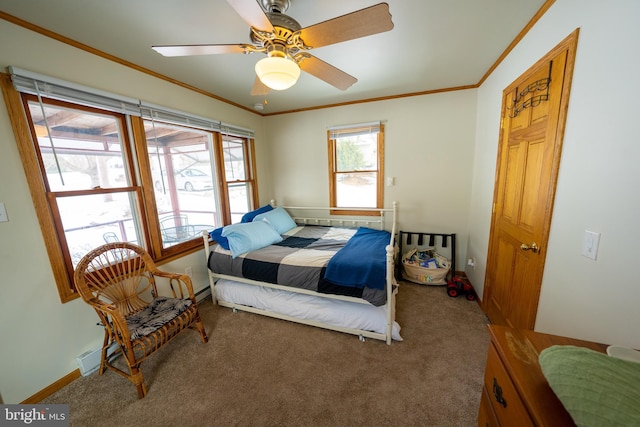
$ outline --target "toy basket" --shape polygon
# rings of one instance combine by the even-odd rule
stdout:
[[[415,283],[430,285],[447,285],[447,276],[451,267],[450,261],[446,258],[438,254],[434,250],[420,251],[413,249],[402,256],[402,278]]]

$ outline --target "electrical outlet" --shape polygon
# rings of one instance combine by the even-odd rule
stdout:
[[[185,274],[191,278],[193,278],[193,271],[192,266],[188,266],[190,267],[185,268]]]
[[[474,257],[467,259],[467,265],[471,267],[473,268],[471,269],[475,269],[476,261]]]

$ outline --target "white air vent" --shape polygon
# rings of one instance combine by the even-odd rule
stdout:
[[[88,376],[99,368],[101,355],[101,347],[100,349],[91,350],[84,353],[75,358],[80,369],[82,376]]]
[[[88,351],[75,358],[80,369],[82,376],[87,376],[98,370],[100,365],[102,347],[96,349]],[[108,350],[109,357],[113,354],[117,347],[117,343],[113,343],[111,347]]]

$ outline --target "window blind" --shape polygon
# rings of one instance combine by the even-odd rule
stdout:
[[[361,123],[357,124],[347,125],[333,126],[328,128],[329,134],[329,138],[333,140],[343,137],[357,136],[362,135],[380,132],[381,125],[382,121],[377,121],[375,122]]]
[[[220,122],[218,121],[175,110],[146,103],[141,103],[140,108],[141,116],[146,119],[150,119],[156,121],[191,127],[203,130],[216,131],[220,131]]]
[[[254,138],[254,131],[249,129],[237,127],[238,126],[228,124],[223,122],[221,125],[220,132],[226,135],[240,137],[244,137],[252,139]]]
[[[70,102],[86,106],[101,108],[109,111],[132,115],[140,116],[139,101],[136,99],[118,95],[92,88],[35,73],[10,66],[9,69],[14,87],[19,92]]]
[[[203,130],[214,131],[233,136],[253,138],[254,132],[251,130],[232,125],[208,118],[163,107],[143,102],[140,106],[141,115],[143,118],[168,123],[187,126]]]
[[[8,66],[14,87],[17,91],[21,92],[74,103],[129,115],[138,116],[148,119],[175,124],[188,126],[200,129],[221,132],[231,135],[250,138],[254,138],[254,131],[212,119],[155,105],[136,99],[104,91],[14,67]]]

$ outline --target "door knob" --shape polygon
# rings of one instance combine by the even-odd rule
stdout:
[[[536,253],[540,250],[539,249],[538,245],[534,242],[533,242],[529,245],[525,244],[521,244],[520,248],[522,251],[526,251],[530,250],[531,252]]]

